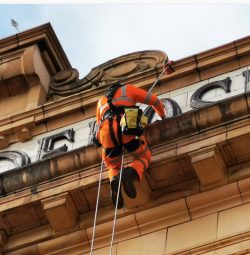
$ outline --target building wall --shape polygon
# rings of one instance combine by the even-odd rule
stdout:
[[[193,254],[214,255],[237,255],[250,254],[250,222],[249,218],[250,200],[250,133],[250,102],[249,85],[242,73],[250,70],[250,36],[188,58],[175,61],[176,72],[170,76],[164,76],[154,90],[162,99],[169,98],[178,103],[183,114],[152,124],[144,132],[150,143],[153,156],[152,164],[141,181],[135,183],[138,192],[136,200],[129,199],[122,188],[125,206],[118,214],[112,255],[145,255],[150,254],[163,255],[189,255]],[[10,70],[13,77],[18,73],[18,91],[23,99],[30,99],[24,103],[20,101],[21,108],[15,105],[18,114],[11,115],[10,110],[0,113],[0,212],[0,255],[89,255],[92,234],[100,167],[100,151],[89,144],[90,126],[94,119],[96,102],[109,84],[121,77],[125,81],[147,89],[157,78],[167,57],[165,53],[146,51],[125,55],[94,68],[86,78],[79,80],[77,70],[72,69],[50,26],[43,26],[22,34],[19,45],[24,48],[16,53],[16,37],[0,41],[2,58],[8,60],[10,48],[17,57],[10,60],[9,65],[17,67]],[[107,169],[104,168],[101,185],[101,194],[96,228],[95,249],[93,255],[108,254],[114,215],[114,210],[110,197],[110,190]],[[202,100],[215,102],[212,105],[193,110],[190,105],[191,96],[199,89],[213,82],[222,80],[228,77],[231,79],[231,93],[226,93],[220,88],[210,89],[202,95]],[[41,160],[41,141],[48,137],[57,135],[66,130],[74,130],[74,138],[59,139],[52,145],[54,151],[66,144],[68,149]],[[14,163],[3,156],[8,151],[20,151],[26,153],[30,160],[22,165],[15,169]],[[7,69],[0,69],[4,81],[0,89],[16,84],[9,80]],[[5,93],[4,97],[7,103],[15,102],[15,96]],[[35,56],[39,59],[40,68],[36,69],[36,63],[28,60]],[[133,159],[126,154],[125,165]],[[42,39],[38,44],[37,34]],[[26,90],[23,94],[22,85]]]
[[[190,101],[191,97],[196,90],[201,87],[209,83],[222,80],[228,77],[231,79],[231,92],[227,93],[221,88],[211,89],[203,95],[202,100],[215,102],[221,100],[246,92],[246,86],[245,84],[246,80],[243,76],[243,72],[248,70],[250,67],[248,66],[243,68],[214,77],[173,91],[166,93],[158,94],[159,98],[169,98],[175,100],[181,108],[182,113],[193,110],[190,105]],[[54,150],[55,149],[65,144],[67,145],[69,151],[89,144],[89,139],[91,132],[91,123],[96,117],[92,117],[76,123],[48,132],[33,137],[33,139],[24,143],[19,142],[17,143],[11,144],[8,148],[9,151],[14,150],[20,150],[26,153],[30,157],[31,162],[35,162],[40,159],[38,158],[39,146],[39,140],[65,130],[73,128],[75,132],[75,142],[70,142],[65,139],[57,142],[54,146]],[[14,168],[15,167],[13,163],[5,159],[0,159],[0,173]],[[0,150],[0,151],[1,152],[6,151],[6,149]],[[141,107],[145,109],[145,105]]]

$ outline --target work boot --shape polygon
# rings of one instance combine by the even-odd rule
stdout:
[[[112,201],[114,205],[115,206],[116,206],[116,202],[118,190],[119,184],[119,180],[118,176],[113,176],[110,183],[111,189],[111,195]],[[119,209],[123,208],[124,204],[123,198],[122,196],[121,189],[119,195],[118,199],[118,203],[117,208]]]
[[[132,198],[132,199],[136,198],[136,193],[137,195],[136,189],[134,185],[134,181],[137,180],[138,180],[139,177],[136,170],[134,168],[130,167],[127,167],[123,169],[122,174],[122,180],[124,188],[124,190],[128,197]]]

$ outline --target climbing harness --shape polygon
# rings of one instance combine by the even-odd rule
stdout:
[[[110,91],[106,95],[108,100],[107,102],[111,110],[106,111],[103,117],[103,120],[107,118],[111,119],[112,116],[116,116],[120,118],[120,124],[122,131],[124,134],[140,136],[143,132],[143,128],[147,125],[147,117],[143,113],[141,109],[137,106],[133,107],[115,107],[112,102],[113,96],[119,87],[123,86],[121,84],[117,84],[112,87]],[[112,231],[110,246],[109,255],[112,255],[112,249],[114,241],[115,230],[117,218],[118,204],[119,197],[121,190],[121,185],[122,175],[124,160],[124,148],[122,148],[121,169],[120,167],[118,190],[116,200],[115,210]],[[102,176],[104,161],[102,158],[100,173],[99,176],[98,192],[97,195],[95,212],[94,221],[91,244],[90,255],[92,255],[94,244],[96,224],[98,211],[100,193]],[[164,65],[163,70],[157,79],[151,87],[148,92],[151,92],[155,86],[159,81],[162,76],[167,69],[169,74],[175,71],[174,70],[171,65],[173,61],[171,61]],[[120,117],[122,113],[124,116]],[[110,125],[111,127],[111,120]],[[117,144],[117,142],[114,143]]]

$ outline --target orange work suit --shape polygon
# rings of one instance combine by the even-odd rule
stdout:
[[[120,122],[120,116],[112,116],[112,122],[109,118],[103,119],[104,115],[110,108],[107,96],[102,96],[97,103],[96,116],[97,130],[96,137],[102,146],[102,156],[106,165],[109,170],[109,175],[110,181],[113,177],[118,175],[121,167],[122,153],[122,146],[126,149],[134,159],[130,166],[135,169],[140,179],[142,177],[145,170],[149,167],[151,160],[151,153],[145,138],[143,135],[139,137],[132,135],[127,135],[121,134]],[[151,105],[160,117],[165,118],[165,110],[162,103],[158,97],[150,92],[147,92],[130,84],[128,84],[118,88],[112,98],[112,103],[115,107],[134,106],[138,103],[141,103]],[[115,136],[116,143],[113,141]],[[112,131],[113,133],[113,139],[112,136]]]

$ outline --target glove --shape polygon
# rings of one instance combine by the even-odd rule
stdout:
[[[101,144],[95,136],[93,138],[93,143],[96,147],[100,148],[102,145]]]

